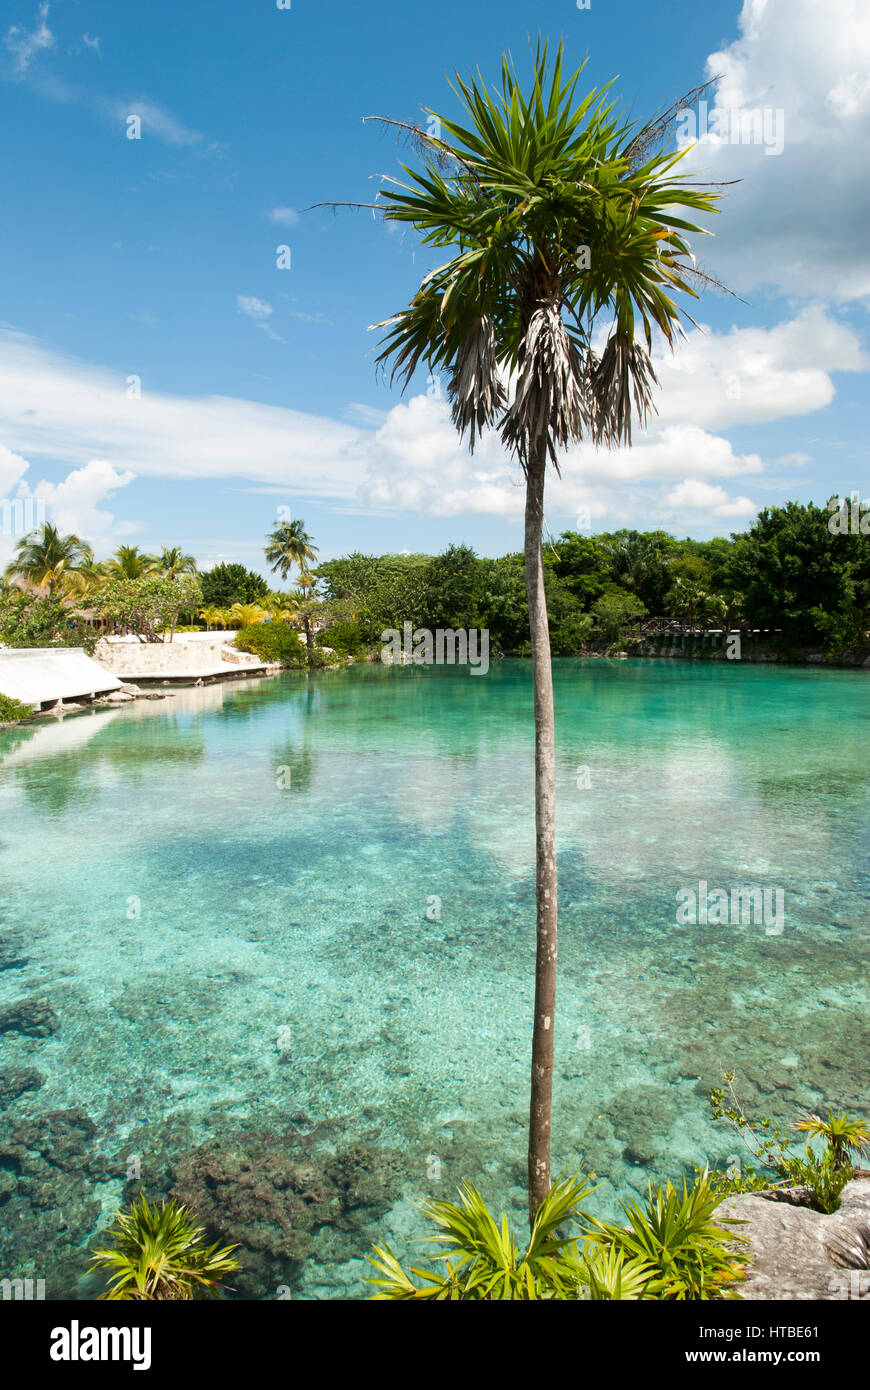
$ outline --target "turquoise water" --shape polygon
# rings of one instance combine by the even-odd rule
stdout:
[[[477,678],[451,668],[364,668],[201,689],[0,734],[0,875],[1,1008],[34,997],[51,1005],[56,1032],[0,1034],[0,1069],[34,1067],[43,1083],[8,1102],[0,1145],[0,1273],[46,1276],[50,1296],[90,1296],[86,1250],[139,1171],[147,1191],[196,1193],[218,1224],[250,1231],[241,1297],[360,1298],[369,1240],[385,1235],[403,1255],[422,1227],[413,1202],[472,1178],[522,1226],[534,929],[531,688],[529,664],[512,660]],[[709,1118],[708,1088],[732,1068],[750,1108],[785,1116],[827,1103],[866,1110],[870,767],[870,679],[863,673],[653,661],[556,663],[561,924],[553,1166],[596,1170],[602,1181],[593,1203],[608,1213],[649,1181],[734,1155],[733,1138]],[[704,882],[713,888],[783,890],[782,931],[765,924],[676,925],[677,892]]]

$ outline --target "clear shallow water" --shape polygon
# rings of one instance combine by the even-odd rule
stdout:
[[[369,1239],[385,1234],[402,1254],[421,1227],[413,1199],[448,1194],[466,1176],[513,1213],[521,1230],[534,941],[531,685],[527,662],[503,662],[483,678],[447,669],[364,668],[179,692],[170,698],[0,734],[0,943],[22,964],[0,971],[0,1009],[23,998],[47,999],[60,1025],[50,1037],[0,1034],[0,1068],[34,1066],[45,1080],[0,1115],[19,1128],[0,1165],[13,1178],[0,1263],[46,1273],[55,1296],[89,1293],[81,1254],[122,1195],[128,1156],[139,1155],[146,1190],[160,1191],[169,1164],[214,1141],[259,1155],[252,1167],[280,1194],[289,1120],[303,1136],[316,1201],[304,1211],[305,1246],[273,1236],[272,1210],[250,1209],[265,1233],[243,1296],[274,1297],[281,1282],[297,1297],[359,1297]],[[708,1118],[707,1091],[732,1068],[751,1107],[786,1117],[802,1104],[866,1108],[870,870],[870,682],[865,674],[657,662],[557,662],[561,946],[553,1165],[596,1170],[603,1180],[594,1202],[604,1212],[657,1178],[730,1157],[734,1142]],[[783,889],[784,931],[770,936],[763,925],[676,926],[677,890],[708,887]],[[74,1134],[44,1116],[75,1107],[85,1113]],[[58,1205],[67,1222],[44,1247]]]

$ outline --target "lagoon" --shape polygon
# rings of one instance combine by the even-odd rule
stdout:
[[[249,1230],[239,1297],[361,1298],[370,1240],[386,1237],[403,1257],[422,1228],[415,1199],[450,1195],[465,1176],[523,1227],[526,1116],[534,956],[533,789],[530,663],[503,660],[477,680],[458,667],[366,667],[178,691],[165,699],[0,732],[0,1014],[22,999],[46,1000],[55,1024],[0,1034],[0,1070],[39,1073],[0,1113],[0,1179],[5,1179],[0,1275],[46,1277],[49,1297],[92,1297],[85,1269],[93,1236],[139,1175],[150,1197],[177,1186],[224,1228]],[[655,1179],[734,1158],[732,1135],[710,1119],[706,1095],[732,1069],[749,1110],[791,1119],[800,1106],[866,1109],[870,871],[870,687],[866,673],[656,661],[556,661],[560,936],[553,1169],[595,1169],[601,1181],[592,1205],[607,1215]],[[679,894],[706,884],[729,893],[782,893],[782,931],[744,920],[679,924]]]

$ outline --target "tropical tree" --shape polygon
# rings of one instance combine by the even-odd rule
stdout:
[[[648,614],[644,604],[634,595],[616,591],[603,594],[593,605],[591,611],[595,621],[596,630],[606,643],[610,645],[625,640],[629,635],[637,633],[641,620]]]
[[[158,562],[154,556],[143,553],[138,546],[121,545],[116,550],[113,556],[104,562],[101,568],[106,576],[116,579],[139,580],[158,571]]]
[[[678,578],[664,600],[666,612],[680,620],[681,624],[691,630],[704,626],[709,616],[716,611],[717,605],[710,595],[700,584],[688,579]]]
[[[267,596],[269,589],[267,581],[259,574],[248,569],[243,564],[223,562],[201,573],[200,578],[204,603],[226,608],[237,602],[246,603],[260,602]]]
[[[90,546],[74,533],[62,536],[54,525],[43,523],[40,529],[19,540],[14,557],[7,567],[5,573],[7,578],[24,580],[28,584],[38,588],[46,588],[51,599],[66,576],[76,571],[91,568],[95,560]]]
[[[195,575],[197,571],[197,564],[194,556],[183,552],[179,546],[169,548],[163,547],[160,556],[156,558],[156,567],[159,572],[170,578],[176,578],[182,575]]]
[[[303,519],[280,522],[267,537],[267,543],[265,549],[265,558],[270,565],[273,573],[280,572],[282,579],[286,580],[294,565],[303,573],[308,570],[309,562],[316,558],[317,550],[311,543],[312,537],[305,532]]]
[[[669,548],[673,546],[673,539],[662,532],[642,533],[635,531],[621,531],[598,542],[599,548],[610,563],[611,576],[617,583],[640,599],[651,612],[660,612],[664,595],[672,580],[666,556]]]
[[[223,610],[215,606],[208,606],[201,609],[199,615],[202,620],[206,622],[206,627],[209,632],[213,627],[217,627],[225,621],[226,616]]]
[[[464,112],[458,121],[432,112],[431,130],[394,121],[419,149],[423,168],[402,165],[406,181],[395,180],[374,205],[390,221],[410,224],[431,247],[448,248],[449,258],[426,275],[409,305],[377,327],[386,329],[378,361],[406,386],[422,364],[433,374],[446,373],[453,423],[473,448],[482,430],[496,428],[525,477],[525,579],[528,600],[534,687],[537,938],[528,1165],[530,1222],[549,1191],[558,909],[555,840],[555,741],[550,643],[542,546],[547,461],[558,467],[559,452],[583,439],[605,446],[629,445],[633,416],[642,423],[650,410],[655,379],[651,358],[654,329],[672,347],[683,315],[671,295],[675,290],[694,295],[691,251],[685,235],[702,230],[686,219],[687,210],[711,211],[716,197],[673,171],[681,155],[656,153],[678,109],[635,129],[616,116],[603,88],[577,99],[578,72],[563,81],[561,45],[551,67],[546,46],[538,45],[528,97],[511,60],[503,58],[501,91],[489,91],[478,78],[454,82]],[[600,357],[593,346],[595,329],[605,326],[606,343]]]
[[[250,626],[267,621],[270,616],[269,612],[259,604],[253,603],[234,603],[229,612],[229,618],[241,628]]]
[[[268,609],[274,619],[287,622],[291,622],[298,612],[300,601],[298,594],[282,592],[272,592],[267,599]]]
[[[154,573],[137,578],[109,577],[103,584],[96,607],[101,616],[117,623],[136,635],[141,641],[152,643],[163,641],[165,630],[169,630],[168,639],[171,643],[182,612],[197,611],[202,603],[202,595],[197,577],[188,575],[173,579]]]

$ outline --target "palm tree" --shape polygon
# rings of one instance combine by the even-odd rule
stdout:
[[[711,613],[715,613],[718,606],[716,599],[695,581],[678,578],[665,598],[665,608],[667,613],[679,619],[682,626],[692,630],[704,625]]]
[[[201,609],[199,614],[200,618],[206,622],[207,631],[211,630],[212,626],[216,627],[227,619],[223,609],[212,606]]]
[[[297,615],[300,605],[300,596],[293,593],[271,593],[266,601],[270,612],[274,618],[283,621],[290,622]]]
[[[241,627],[245,627],[261,623],[268,620],[270,616],[266,609],[257,604],[234,603],[229,611],[229,618]]]
[[[51,598],[67,576],[75,572],[93,568],[94,559],[91,547],[74,533],[62,537],[56,527],[44,522],[38,530],[23,538],[17,545],[15,556],[5,570],[6,577],[20,579],[41,589],[46,587]]]
[[[406,178],[373,205],[389,220],[412,225],[432,247],[449,248],[449,259],[426,275],[409,306],[376,327],[386,329],[379,358],[406,387],[421,363],[432,373],[447,373],[453,421],[472,449],[481,430],[496,428],[525,475],[525,580],[529,608],[534,689],[537,939],[528,1163],[530,1222],[549,1191],[557,937],[557,871],[555,847],[555,740],[551,657],[542,554],[545,476],[548,459],[558,468],[558,452],[584,438],[611,447],[630,443],[633,414],[643,424],[651,407],[655,377],[650,358],[654,328],[672,348],[683,313],[670,296],[675,289],[695,296],[690,248],[683,234],[702,230],[686,219],[686,209],[712,211],[716,194],[693,186],[672,171],[681,155],[656,153],[680,106],[638,129],[616,119],[604,88],[574,103],[579,71],[563,83],[561,45],[551,70],[546,46],[538,43],[531,94],[524,96],[514,64],[503,57],[501,91],[490,92],[478,78],[454,83],[464,108],[461,122],[439,116],[441,136],[395,121],[420,151],[423,169],[402,165]],[[593,346],[594,328],[607,325],[607,341],[600,358]]]
[[[286,580],[295,564],[302,573],[307,572],[309,562],[317,557],[317,549],[311,545],[312,538],[304,531],[304,520],[298,519],[280,523],[267,537],[267,544],[265,548],[265,558],[272,568],[273,573],[280,572],[282,579]]]
[[[833,1155],[833,1164],[835,1171],[840,1171],[849,1164],[849,1151],[854,1150],[858,1155],[867,1153],[870,1142],[870,1128],[862,1121],[840,1111],[828,1111],[827,1120],[815,1114],[808,1114],[794,1125],[794,1129],[825,1139]]]
[[[167,578],[173,579],[182,575],[193,575],[197,573],[197,563],[193,555],[183,553],[180,547],[170,547],[172,548],[163,547],[160,556],[156,558],[156,569]]]
[[[126,579],[139,579],[154,573],[158,567],[158,562],[154,556],[141,552],[138,546],[121,545],[117,549],[113,557],[104,562],[102,568],[105,575],[113,578]]]

